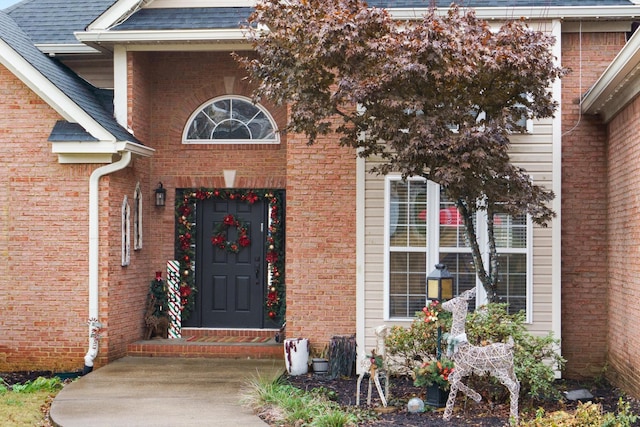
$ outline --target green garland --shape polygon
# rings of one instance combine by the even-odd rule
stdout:
[[[238,190],[216,189],[184,189],[179,191],[176,200],[177,231],[176,258],[180,264],[181,278],[180,287],[182,320],[188,319],[195,307],[195,294],[196,290],[194,274],[195,268],[195,244],[196,240],[195,215],[198,201],[213,199],[242,201],[251,204],[263,199],[269,204],[269,224],[266,240],[267,253],[266,258],[268,273],[265,307],[270,318],[279,323],[283,323],[285,314],[284,235],[283,214],[284,192],[265,189]],[[239,237],[237,244],[250,243],[248,239],[241,239],[243,223],[234,218],[237,222],[232,225],[238,227]],[[235,250],[228,245],[236,242],[227,242],[225,233],[225,249],[231,251]],[[220,234],[214,231],[214,237]]]

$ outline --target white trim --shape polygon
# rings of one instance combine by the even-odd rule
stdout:
[[[127,48],[123,46],[116,46],[113,55],[114,79],[114,114],[115,118],[120,125],[125,128],[128,128],[128,110],[127,105],[128,93]]]
[[[258,1],[255,0],[156,0],[151,3],[143,7],[148,9],[159,8],[201,8],[206,7],[210,8],[223,7],[254,7]]]
[[[640,16],[640,8],[637,6],[612,6],[608,7],[598,6],[562,6],[546,7],[494,7],[474,8],[476,15],[479,19],[501,19],[508,20],[524,18],[525,19],[590,19],[599,19],[628,17],[632,18]],[[403,20],[412,20],[421,19],[430,10],[427,8],[387,8],[394,19]],[[442,14],[446,14],[449,8],[438,8],[438,12]],[[463,12],[467,8],[461,8]]]
[[[551,221],[552,233],[552,278],[552,299],[551,303],[552,317],[552,330],[555,338],[561,340],[562,336],[561,329],[562,310],[561,297],[562,280],[561,271],[561,246],[562,240],[561,236],[562,196],[562,105],[562,87],[560,79],[556,79],[552,85],[552,91],[553,97],[558,104],[558,108],[552,121],[552,189],[556,197],[552,203],[552,208],[556,213],[556,217]],[[552,34],[556,37],[556,42],[551,51],[556,59],[556,65],[560,65],[562,61],[562,51],[561,47],[562,41],[561,21],[555,20],[552,27]],[[558,354],[561,348],[557,348]]]
[[[85,44],[77,43],[79,44],[35,44],[36,47],[42,52],[51,56],[54,56],[58,54],[95,54],[100,52],[92,47]]]
[[[182,137],[182,144],[187,145],[209,144],[214,145],[237,144],[262,144],[275,145],[280,144],[280,134],[278,131],[277,125],[273,117],[267,109],[261,103],[254,103],[252,99],[245,96],[226,94],[208,100],[196,108],[187,121],[183,130]],[[272,127],[274,135],[273,139],[187,139],[187,135],[193,121],[200,113],[204,108],[214,103],[223,100],[239,100],[253,105],[266,116]]]
[[[124,194],[121,210],[121,217],[122,221],[121,226],[122,244],[121,248],[122,252],[121,266],[126,266],[130,265],[130,259],[131,261],[130,252],[130,237],[131,233],[130,214],[130,206],[128,200],[128,196]]]
[[[390,319],[389,300],[390,302],[390,285],[389,281],[390,265],[390,232],[389,228],[390,222],[390,210],[391,202],[390,197],[391,193],[390,188],[392,180],[400,179],[400,175],[396,174],[390,174],[385,177],[384,196],[383,233],[383,320],[386,321]],[[402,319],[406,321],[410,319]]]
[[[406,181],[426,181],[427,197],[427,240],[424,248],[399,246],[395,247],[390,245],[390,225],[391,183],[401,181],[401,177],[398,173],[385,176],[384,197],[383,289],[383,321],[410,321],[412,317],[390,317],[390,256],[394,248],[403,253],[424,253],[426,257],[426,266],[425,277],[432,271],[436,264],[440,263],[441,253],[454,254],[471,254],[471,248],[467,246],[453,247],[440,247],[440,185],[420,177],[409,177]],[[502,247],[497,247],[497,254],[524,254],[526,258],[525,306],[527,323],[532,323],[533,315],[533,221],[527,214],[525,227],[526,235],[526,247],[522,248]],[[479,210],[476,214],[476,224],[485,224],[481,227],[478,227],[476,231],[483,264],[487,270],[489,263],[487,216],[486,210]],[[476,285],[477,289],[476,302],[477,307],[487,303],[486,291],[476,273]]]
[[[138,181],[134,190],[134,207],[133,230],[133,239],[134,243],[133,245],[134,251],[142,250],[143,246],[143,229],[142,225],[143,217],[143,200],[141,188]]]
[[[154,0],[120,0],[116,2],[98,17],[87,27],[89,30],[106,29],[110,27],[124,18],[129,16],[133,12],[137,10],[145,3],[150,2]]]
[[[111,141],[117,140],[111,133],[106,130],[48,79],[6,43],[0,39],[0,62],[67,121],[80,124],[87,132],[98,140]]]
[[[89,43],[93,42],[98,44],[108,42],[114,43],[135,42],[139,43],[178,42],[221,41],[237,41],[251,45],[247,42],[245,29],[196,29],[194,30],[130,30],[114,31],[106,30],[78,31],[73,33],[77,39],[85,43]]]
[[[636,31],[603,73],[599,79],[595,82],[582,101],[582,111],[587,114],[595,114],[600,113],[606,123],[630,101],[640,90],[640,31]]]
[[[534,267],[533,258],[533,247],[534,243],[533,232],[533,222],[530,215],[527,214],[526,219],[526,256],[526,293],[525,297],[526,301],[525,304],[526,314],[525,312],[526,319],[526,323],[533,323],[533,271]]]
[[[365,351],[366,327],[366,249],[366,160],[358,155],[356,159],[356,347],[359,353],[356,360],[360,360]],[[361,368],[359,362],[356,367],[359,375]]]
[[[156,150],[136,143],[128,142],[96,141],[79,141],[73,142],[65,141],[63,142],[52,142],[52,153],[58,155],[58,162],[62,164],[101,163],[111,163],[116,154],[125,151],[144,157],[151,157]]]

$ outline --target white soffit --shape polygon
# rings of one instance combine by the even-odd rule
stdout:
[[[598,6],[560,6],[550,7],[497,7],[473,8],[478,18],[489,20],[494,19],[518,19],[522,18],[527,19],[611,19],[632,18],[640,16],[640,7],[636,6],[612,6],[608,7]],[[428,12],[429,8],[387,8],[394,18],[399,19],[411,20],[420,19]],[[439,8],[437,12],[445,14],[448,9]]]
[[[258,1],[255,0],[154,0],[153,2],[146,5],[145,8],[189,8],[212,7],[254,7]]]

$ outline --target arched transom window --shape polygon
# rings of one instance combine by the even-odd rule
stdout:
[[[254,104],[247,98],[226,96],[214,99],[213,101],[209,101],[199,108],[190,118],[183,135],[183,144],[227,143],[233,144],[242,143],[279,144],[279,136],[273,119],[265,109],[258,104]]]

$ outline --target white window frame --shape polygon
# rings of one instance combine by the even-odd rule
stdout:
[[[123,199],[121,210],[121,232],[122,238],[121,242],[122,256],[121,266],[126,266],[130,265],[130,207],[127,195],[125,195]]]
[[[199,106],[190,116],[183,131],[182,138],[182,143],[187,145],[200,144],[212,144],[216,145],[235,144],[262,144],[275,145],[280,144],[280,135],[275,121],[267,109],[258,103],[254,103],[250,98],[237,95],[224,95],[209,100]],[[249,103],[256,107],[261,112],[262,112],[269,121],[274,133],[273,138],[261,139],[188,139],[188,134],[192,123],[202,110],[214,103],[225,100],[230,100],[233,106],[233,101],[239,101]]]
[[[142,222],[142,218],[143,214],[142,207],[142,194],[139,181],[135,187],[134,196],[134,217],[133,224],[134,246],[134,251],[141,250],[143,246],[142,231],[143,233]]]
[[[400,174],[390,174],[385,177],[384,196],[384,229],[383,302],[383,316],[385,321],[411,321],[414,316],[404,317],[390,317],[390,255],[392,251],[390,244],[390,232],[391,182],[401,180]],[[427,270],[431,265],[434,269],[439,262],[441,250],[439,243],[440,190],[439,185],[427,180],[427,207],[435,206],[439,209],[427,209],[427,245],[426,249],[407,248],[406,252],[426,252]],[[497,248],[498,253],[526,253],[526,322],[531,323],[533,318],[532,307],[533,260],[533,226],[530,216],[527,215],[526,230],[526,248]],[[479,307],[487,302],[487,296],[481,281],[476,276],[476,285],[477,289],[476,306]],[[487,227],[478,227],[477,231],[480,248],[488,248],[488,236]],[[486,211],[479,211],[476,218],[477,224],[486,224]],[[445,252],[471,253],[471,248],[449,249]],[[489,258],[488,249],[483,251],[483,263],[488,266]],[[425,181],[419,177],[414,177],[407,180]],[[432,270],[424,272],[426,277]]]

